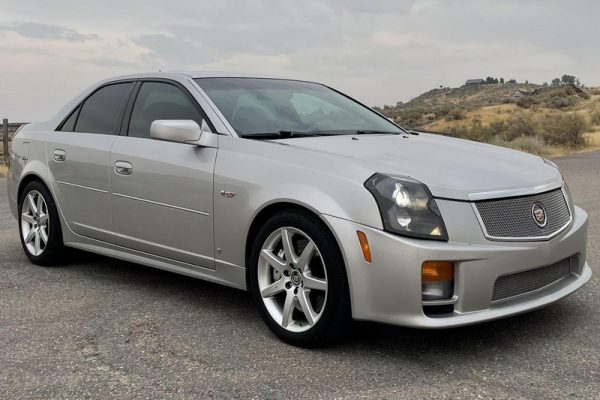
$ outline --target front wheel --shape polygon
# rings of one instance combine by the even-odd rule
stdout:
[[[306,347],[313,347],[322,345],[337,337],[342,333],[348,319],[349,312],[345,266],[335,240],[321,221],[311,214],[292,211],[287,211],[272,217],[258,232],[251,254],[249,283],[251,291],[263,318],[271,330],[281,339],[291,344]]]

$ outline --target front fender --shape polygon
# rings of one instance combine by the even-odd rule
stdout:
[[[375,200],[362,184],[373,172],[343,162],[333,163],[319,154],[312,156],[310,152],[281,144],[224,137],[221,140],[215,168],[214,197],[214,222],[215,244],[217,251],[217,263],[222,262],[239,266],[245,266],[245,253],[246,239],[252,223],[258,214],[267,207],[279,203],[290,203],[307,209],[318,215],[329,215],[381,229],[381,218]]]

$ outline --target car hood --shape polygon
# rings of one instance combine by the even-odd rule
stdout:
[[[405,135],[371,135],[335,136],[282,139],[276,141],[290,146],[310,150],[333,158],[343,158],[367,169],[372,173],[377,172],[411,177],[425,183],[435,197],[463,200],[475,200],[523,195],[553,189],[562,185],[562,178],[557,168],[547,164],[539,157],[497,146],[431,134]]]

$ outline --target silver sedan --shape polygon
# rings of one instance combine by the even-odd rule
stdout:
[[[484,144],[405,130],[364,105],[325,85],[303,81],[225,74],[193,73],[159,73],[124,76],[102,81],[79,95],[47,122],[29,124],[14,136],[8,185],[11,209],[18,221],[24,251],[32,262],[43,265],[57,264],[68,255],[63,246],[86,250],[250,291],[265,322],[278,337],[296,346],[318,346],[342,335],[352,319],[423,328],[441,328],[471,324],[524,312],[552,303],[575,291],[591,278],[591,269],[586,263],[587,213],[574,205],[559,171],[553,163],[536,156]]]

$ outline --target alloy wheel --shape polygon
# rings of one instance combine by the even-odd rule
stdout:
[[[22,207],[21,214],[21,232],[26,248],[32,255],[37,256],[41,255],[45,249],[48,243],[49,227],[49,215],[47,205],[42,195],[36,190],[32,190],[25,196]]]
[[[258,263],[258,285],[263,302],[271,318],[287,331],[294,332],[303,332],[308,330],[316,324],[322,315],[326,305],[328,288],[327,271],[319,250],[311,238],[300,230],[292,227],[282,227],[271,233],[262,246]]]

